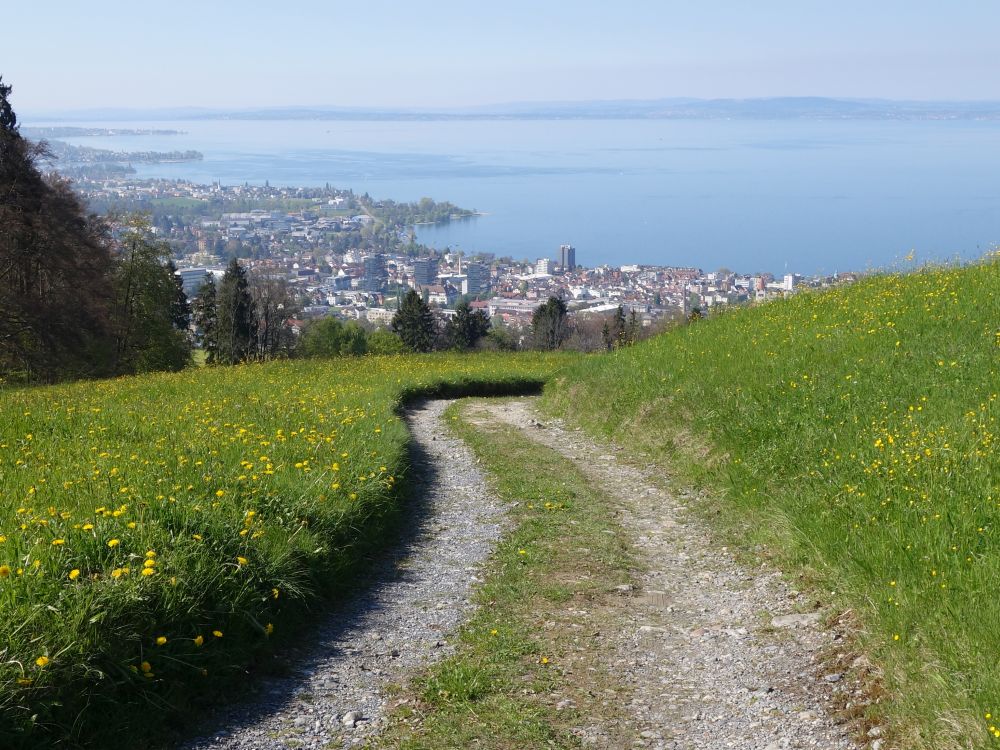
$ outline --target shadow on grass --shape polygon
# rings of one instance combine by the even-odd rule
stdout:
[[[246,727],[258,723],[262,715],[277,713],[315,688],[310,682],[321,662],[354,653],[359,634],[374,623],[387,606],[392,587],[417,581],[405,564],[419,544],[425,543],[435,516],[426,490],[439,482],[439,471],[421,444],[411,437],[408,447],[408,466],[397,495],[394,512],[382,519],[378,534],[360,535],[355,563],[343,573],[349,579],[334,587],[332,597],[312,602],[313,610],[290,626],[280,644],[242,672],[242,681],[231,694],[188,720],[182,728],[160,738],[158,746],[196,748],[210,745]],[[428,401],[475,396],[514,396],[539,394],[544,381],[520,380],[516,381],[446,383],[403,391],[396,413],[412,427],[409,415],[425,406]],[[328,716],[310,715],[310,724],[317,719],[327,722]],[[344,703],[343,712],[360,708]]]

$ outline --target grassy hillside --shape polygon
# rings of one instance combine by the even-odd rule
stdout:
[[[270,637],[278,638],[320,596],[334,591],[385,535],[401,497],[399,486],[407,468],[407,434],[395,411],[404,399],[421,392],[468,393],[513,392],[537,385],[566,360],[555,356],[432,356],[275,363],[54,387],[0,391],[0,627],[4,657],[0,662],[0,747],[53,746],[60,741],[94,743],[126,726],[138,748],[144,732],[226,688]]]
[[[929,269],[904,275],[881,276],[823,294],[808,294],[698,322],[612,356],[582,361],[563,372],[546,394],[548,405],[591,430],[657,458],[716,489],[721,517],[749,549],[761,542],[815,577],[817,590],[833,591],[836,604],[853,607],[864,627],[863,646],[877,657],[893,699],[886,709],[904,747],[988,747],[1000,737],[992,715],[1000,711],[1000,672],[994,667],[1000,635],[1000,461],[996,448],[1000,385],[1000,266],[995,260],[963,269]]]

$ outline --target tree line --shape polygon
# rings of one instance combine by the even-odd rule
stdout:
[[[43,175],[38,164],[48,156],[44,147],[22,138],[10,99],[11,87],[0,80],[0,377],[11,381],[32,382],[125,374],[158,369],[181,369],[191,360],[191,345],[187,335],[187,303],[164,244],[157,242],[147,225],[132,216],[118,221],[87,214],[67,181],[55,175]]]

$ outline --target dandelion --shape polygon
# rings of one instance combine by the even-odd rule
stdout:
[[[11,574],[11,568],[7,565],[0,565],[0,578],[8,578]]]
[[[272,623],[267,623],[267,624],[265,628],[265,635],[270,636],[274,631],[274,627]]]
[[[112,549],[116,547],[120,544],[120,540],[116,538],[113,538],[107,542],[107,546]]]
[[[204,642],[204,637],[201,635],[197,635],[193,640],[194,644],[198,647],[202,646]]]
[[[70,580],[75,580],[79,577],[80,573],[80,569],[74,569],[69,572],[68,576]]]
[[[212,633],[214,637],[218,638],[222,638],[223,636],[223,632],[219,630],[213,630]]]
[[[155,639],[155,642],[157,646],[161,646],[165,645],[168,641],[168,639],[164,636],[160,636]]]
[[[51,543],[52,546],[61,546],[65,544],[65,540],[61,538],[56,538],[58,539],[53,539]]]
[[[248,562],[249,562],[247,558],[241,556],[237,556],[237,559],[236,557],[237,562],[240,566],[244,566],[248,564]]]
[[[43,655],[36,658],[35,663],[39,668],[45,668],[50,662],[50,657]]]

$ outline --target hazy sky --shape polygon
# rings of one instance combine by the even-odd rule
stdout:
[[[290,0],[283,2],[248,0],[39,0],[7,4],[0,47],[0,75],[15,88],[14,109],[25,114],[61,109],[96,107],[335,105],[435,107],[537,100],[808,95],[931,99],[1000,99],[999,4],[993,0],[753,0],[561,0],[506,0],[499,2],[468,0]]]

